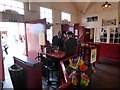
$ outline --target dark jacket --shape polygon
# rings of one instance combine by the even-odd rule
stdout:
[[[57,35],[56,35],[54,36],[53,37],[52,42],[52,46],[56,46],[60,48],[58,49],[63,51],[64,45],[64,41],[62,37],[60,38],[59,39]]]
[[[66,40],[65,44],[64,49],[65,52],[67,57],[73,55],[74,55],[78,52],[76,52],[77,40],[73,38],[68,38],[70,39]]]

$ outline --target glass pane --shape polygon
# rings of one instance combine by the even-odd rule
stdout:
[[[20,2],[16,2],[18,3],[17,7],[22,8],[24,8],[24,3]]]
[[[48,18],[47,21],[47,22],[52,23],[52,19]]]
[[[50,10],[49,14],[53,15],[52,14],[52,10]]]
[[[45,18],[45,14],[43,13],[40,14],[41,19]]]
[[[24,32],[25,28],[25,24],[23,23],[19,23],[19,30],[22,35],[26,34],[25,33],[25,30]]]
[[[46,13],[52,14],[52,10],[50,9],[46,9]]]
[[[13,9],[17,12],[19,12],[18,8]]]
[[[18,1],[14,1],[14,0],[12,2],[12,7],[17,7],[18,5]]]
[[[52,18],[52,14],[48,13],[48,18]]]
[[[47,29],[47,39],[51,44],[52,42],[52,35],[53,37],[52,32],[52,27],[49,29]]]
[[[46,21],[52,23],[52,9],[44,8],[45,7],[40,7],[40,17],[42,18],[46,18]]]
[[[64,20],[63,12],[61,12],[61,19]]]
[[[11,0],[3,0],[5,1],[5,5],[10,6],[11,6]]]
[[[5,6],[5,10],[11,10],[11,6]]]
[[[14,11],[19,12],[17,11],[18,9],[14,7],[10,8]]]
[[[0,4],[4,4],[5,0],[0,0]]]
[[[0,11],[6,10],[5,9],[4,5],[0,5]]]
[[[44,8],[42,7],[40,7],[40,12],[43,13],[44,13]]]
[[[61,18],[62,20],[67,19],[69,21],[71,21],[71,15],[68,13],[66,13],[62,12],[61,14]]]
[[[18,12],[19,14],[24,15],[24,10],[19,8],[18,7]]]
[[[45,12],[45,17],[48,18],[48,14],[46,13]]]
[[[14,10],[14,7],[11,7],[11,10]]]
[[[68,16],[68,21],[71,21],[71,15]]]
[[[50,22],[50,19],[48,18],[45,20],[48,22]]]

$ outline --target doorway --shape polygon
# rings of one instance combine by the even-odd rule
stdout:
[[[25,42],[25,24],[24,23],[10,22],[0,22],[1,26],[0,24],[1,28],[0,26],[1,35],[5,42],[6,42],[8,50],[7,48],[7,52],[8,52],[7,54],[4,48],[4,45],[2,45],[3,52],[3,56],[8,55],[12,56],[18,54],[24,54],[25,55],[26,54],[25,45],[26,47]],[[0,43],[5,44],[3,42]],[[2,39],[1,41],[3,41]]]
[[[0,22],[0,26],[1,38],[1,42],[3,57],[4,71],[5,79],[4,83],[5,87],[3,88],[12,88],[12,85],[10,77],[8,70],[8,66],[9,67],[14,64],[13,57],[13,56],[18,55],[22,55],[22,54],[26,55],[26,49],[25,45],[26,47],[25,38],[25,25],[24,23],[10,22]],[[7,50],[5,50],[5,44],[3,44],[3,40],[5,42],[7,46]]]

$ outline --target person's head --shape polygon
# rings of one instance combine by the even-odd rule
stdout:
[[[68,39],[69,38],[73,37],[73,35],[72,31],[68,31],[67,34]]]
[[[62,36],[62,32],[60,31],[58,31],[58,36]]]

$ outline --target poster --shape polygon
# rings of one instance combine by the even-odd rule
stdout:
[[[116,24],[116,19],[102,19],[102,26],[115,26]]]
[[[90,61],[91,59],[90,63],[94,63],[96,60],[97,53],[97,49],[92,49],[91,52],[91,57]]]

